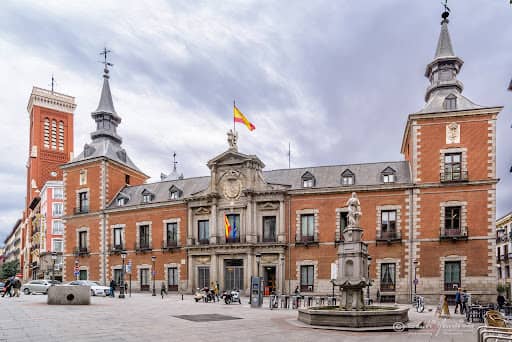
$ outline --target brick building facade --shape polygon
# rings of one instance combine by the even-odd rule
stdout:
[[[326,293],[331,291],[331,270],[337,261],[337,253],[346,221],[346,202],[352,192],[357,192],[363,213],[360,223],[364,231],[363,238],[369,245],[372,298],[378,296],[384,301],[408,302],[415,291],[426,296],[428,302],[437,302],[440,294],[453,295],[457,287],[466,288],[474,297],[489,300],[494,297],[496,278],[495,245],[496,156],[496,118],[502,107],[486,107],[475,104],[462,95],[462,84],[457,78],[463,61],[453,53],[446,18],[442,22],[440,35],[434,60],[427,66],[426,75],[430,82],[423,109],[408,116],[401,149],[404,161],[300,168],[265,171],[263,162],[256,156],[239,152],[234,133],[228,133],[229,149],[208,161],[210,176],[193,178],[168,177],[159,182],[146,183],[147,177],[129,158],[116,131],[121,120],[113,107],[107,69],[98,109],[91,114],[98,127],[79,156],[63,166],[65,194],[65,280],[81,277],[107,283],[113,278],[119,281],[122,263],[120,254],[123,250],[132,264],[133,288],[149,291],[154,274],[157,285],[164,281],[171,290],[187,292],[218,281],[221,289],[240,288],[247,292],[251,275],[264,276],[266,287],[283,292],[293,291],[298,285],[302,292]],[[230,233],[225,231],[226,219],[231,227]]]

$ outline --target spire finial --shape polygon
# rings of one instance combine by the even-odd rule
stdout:
[[[176,155],[177,155],[175,151],[173,154],[173,171],[174,173],[177,172],[177,166],[178,162],[176,160]]]
[[[444,12],[442,13],[443,23],[444,21],[448,22],[448,19],[447,19],[451,11],[449,7],[447,5],[448,0],[445,0],[442,4],[444,8]]]
[[[51,85],[51,92],[54,93],[54,88],[56,84],[55,77],[54,79],[54,75],[52,72],[51,82],[50,87]]]
[[[107,78],[108,78],[109,69],[107,68],[110,66],[114,66],[112,63],[108,62],[108,54],[111,53],[111,50],[108,50],[105,46],[101,53],[99,54],[102,55],[104,57],[104,61],[99,63],[105,64],[104,65],[104,77]]]

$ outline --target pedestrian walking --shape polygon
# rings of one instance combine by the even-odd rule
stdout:
[[[115,291],[116,283],[114,279],[112,279],[110,283],[110,295],[113,299],[115,296]]]
[[[466,289],[464,289],[462,293],[462,305],[461,312],[462,314],[466,314],[468,309],[468,304],[469,296]]]
[[[3,294],[2,293],[2,297],[5,297],[6,294],[9,294],[9,297],[13,297],[12,296],[11,290],[13,285],[12,280],[11,278],[8,278],[5,284],[5,290]]]
[[[455,294],[455,309],[454,313],[457,314],[457,310],[460,309],[460,313],[462,313],[462,299],[461,288],[458,288]]]
[[[19,297],[20,295],[20,291],[22,284],[21,285],[21,280],[19,278],[15,278],[14,281],[13,286],[14,292],[13,296]]]
[[[164,293],[167,297],[167,291],[166,286],[164,281],[162,281],[161,284],[161,296],[163,300],[164,297]]]
[[[499,293],[497,297],[497,302],[499,310],[502,310],[504,305],[506,301],[505,298],[502,293]]]

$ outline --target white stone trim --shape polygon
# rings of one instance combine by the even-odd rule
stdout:
[[[461,172],[467,172],[468,170],[467,148],[463,147],[454,147],[452,148],[448,148],[440,149],[440,155],[439,153],[440,163],[440,174],[444,174],[444,169],[445,165],[444,158],[445,154],[457,153],[461,153]]]
[[[491,119],[493,120],[488,120],[488,177],[493,179],[496,178],[496,119]]]
[[[113,249],[114,247],[115,238],[114,231],[116,229],[121,229],[122,231],[121,236],[124,249],[128,249],[126,243],[126,239],[125,235],[126,229],[126,224],[115,224],[110,226],[110,239],[111,243],[110,245],[110,249]]]
[[[137,264],[136,267],[137,273],[135,279],[136,279],[138,288],[140,289],[141,282],[140,275],[141,274],[140,270],[143,269],[148,269],[148,284],[150,287],[151,290],[152,280],[152,265],[150,264]],[[156,277],[155,280],[156,282]]]
[[[376,270],[376,279],[373,280],[373,282],[381,294],[392,293],[398,293],[400,289],[400,278],[401,280],[400,268],[401,260],[398,258],[383,258],[377,259],[375,264]],[[380,290],[381,265],[388,263],[395,263],[395,291],[384,291],[384,292]]]
[[[90,189],[88,188],[80,188],[75,190],[75,209],[79,209],[80,207],[80,194],[83,193],[87,193],[88,198],[88,202],[89,208],[90,210],[90,200],[91,202],[90,193]],[[74,215],[75,213],[76,212],[71,212],[70,215]],[[62,209],[64,210],[64,208]],[[64,213],[64,211],[62,212]]]
[[[341,230],[341,213],[348,213],[348,207],[343,207],[341,208],[337,208],[335,209],[336,217],[336,228],[335,237],[336,241],[341,241],[343,236],[342,235],[343,232]]]
[[[300,290],[300,287],[301,266],[314,266],[314,284],[313,293],[318,291],[318,260],[298,260],[300,261],[296,261],[296,286],[298,285]]]
[[[461,229],[461,233],[467,233],[468,229],[467,224],[467,202],[465,201],[448,201],[444,202],[440,202],[440,227],[441,228],[440,233],[444,235],[445,229],[445,208],[447,207],[451,207],[460,206],[461,208],[461,214],[460,221]]]
[[[90,231],[89,227],[85,227],[85,226],[76,229],[76,248],[79,249],[80,245],[79,236],[81,231],[82,232],[87,232],[86,236],[87,246],[86,246],[90,252]]]
[[[441,293],[449,292],[447,293],[455,292],[456,290],[445,291],[444,286],[444,279],[445,261],[460,261],[461,267],[460,274],[461,284],[459,284],[460,289],[465,287],[464,282],[466,279],[466,272],[467,256],[453,255],[448,255],[450,256],[440,257],[440,265],[439,263],[440,269],[439,286]]]
[[[177,263],[167,263],[169,264],[164,264],[164,279],[166,287],[166,290],[169,284],[168,283],[168,269],[171,268],[177,268],[178,278],[178,292],[180,289],[181,271],[181,265]]]
[[[376,238],[380,237],[381,231],[381,223],[382,214],[381,216],[382,211],[396,211],[396,231],[400,237],[401,239],[402,237],[401,232],[402,218],[401,209],[401,205],[382,205],[380,206],[376,206],[376,215],[377,219],[376,224],[377,224],[376,229]]]
[[[87,273],[87,279],[85,280],[89,280],[90,279],[90,275],[89,266],[79,266],[79,271],[81,271],[85,270]],[[75,277],[80,280],[80,276],[79,273],[78,276]]]
[[[170,218],[162,221],[163,226],[162,231],[163,239],[164,243],[167,243],[167,224],[170,223],[176,223],[177,225],[177,246],[179,246],[181,241],[180,238],[181,222],[181,218]]]
[[[308,215],[313,214],[314,216],[314,241],[318,241],[319,231],[319,218],[318,220],[319,213],[319,209],[302,209],[300,210],[296,210],[296,242],[297,240],[298,242],[297,237],[301,237],[301,216],[304,215]]]
[[[147,225],[149,226],[149,247],[153,248],[152,233],[152,221],[142,221],[140,222],[136,222],[136,246],[140,248],[140,226]]]

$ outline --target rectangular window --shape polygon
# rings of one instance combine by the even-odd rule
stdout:
[[[144,269],[140,269],[140,290],[143,291],[149,291],[150,287],[149,273],[149,269],[145,268]]]
[[[231,215],[227,215],[231,230],[227,232],[225,232],[226,236],[226,242],[229,243],[236,242],[240,242],[240,215],[238,214],[229,214]]]
[[[383,182],[386,183],[393,183],[395,180],[394,174],[385,174],[387,175],[383,175]]]
[[[305,242],[308,241],[314,241],[314,214],[304,214],[306,215],[301,215],[301,241]]]
[[[200,244],[208,244],[210,235],[209,234],[209,221],[207,220],[199,220],[198,223],[198,239]]]
[[[89,207],[88,192],[86,191],[84,191],[79,193],[79,213],[86,213],[89,211]]]
[[[56,235],[60,235],[64,233],[64,224],[62,220],[52,220],[52,234]]]
[[[210,286],[210,268],[208,267],[200,266],[202,267],[198,267],[198,286],[199,288],[208,287]]]
[[[151,202],[151,200],[152,196],[149,194],[144,194],[143,197],[143,203],[147,203]]]
[[[444,236],[459,236],[461,233],[461,221],[460,217],[461,209],[460,205],[455,207],[445,207],[445,227]]]
[[[114,228],[113,231],[114,249],[119,250],[123,250],[123,228],[119,228]]]
[[[354,183],[354,177],[352,176],[343,176],[342,179],[342,185],[353,185]]]
[[[244,279],[243,273],[244,275],[243,268],[243,259],[226,259],[224,262],[224,285],[226,290],[239,290],[244,288],[243,277]]]
[[[171,223],[167,223],[166,226],[166,246],[168,247],[172,247],[177,246],[178,242],[178,225],[175,221]]]
[[[348,212],[340,212],[340,229],[342,233],[348,225]]]
[[[58,200],[63,199],[63,188],[53,188],[53,199],[57,199]]]
[[[396,267],[395,263],[383,263],[382,265],[381,263],[380,284],[380,291],[395,291],[396,277]]]
[[[307,265],[305,266],[301,266],[300,271],[301,269],[300,278],[300,291],[303,292],[313,292],[314,290],[314,266],[312,265]]]
[[[383,239],[394,239],[396,236],[396,210],[384,210],[386,211],[381,211],[381,236],[379,236]]]
[[[52,250],[53,252],[62,253],[63,251],[63,240],[59,239],[52,239],[53,247],[52,245]]]
[[[142,249],[150,249],[150,226],[148,225],[140,225],[139,228],[139,248]]]
[[[80,231],[79,234],[79,251],[81,252],[85,252],[88,250],[87,237],[87,231]]]
[[[178,291],[178,286],[179,282],[178,277],[178,269],[175,267],[172,267],[168,268],[168,290],[171,291]]]
[[[125,184],[129,185],[130,183],[130,175],[126,174],[125,177]]]
[[[461,269],[461,265],[460,261],[445,261],[444,282],[444,290],[449,291],[455,291],[459,287],[461,287],[461,275],[460,273]]]
[[[82,170],[80,171],[80,175],[79,184],[82,185],[86,185],[87,183],[87,170]]]
[[[88,280],[88,274],[87,270],[80,270],[79,273],[79,280]]]
[[[274,216],[264,216],[263,219],[263,242],[276,242],[276,217]]]
[[[450,181],[451,180],[461,180],[462,178],[461,162],[462,156],[461,158],[462,153],[449,153],[444,155],[444,180]]]
[[[58,217],[63,215],[63,203],[53,203],[52,206],[52,216],[54,217]]]
[[[314,179],[304,179],[303,182],[303,187],[305,188],[309,188],[314,186]]]

